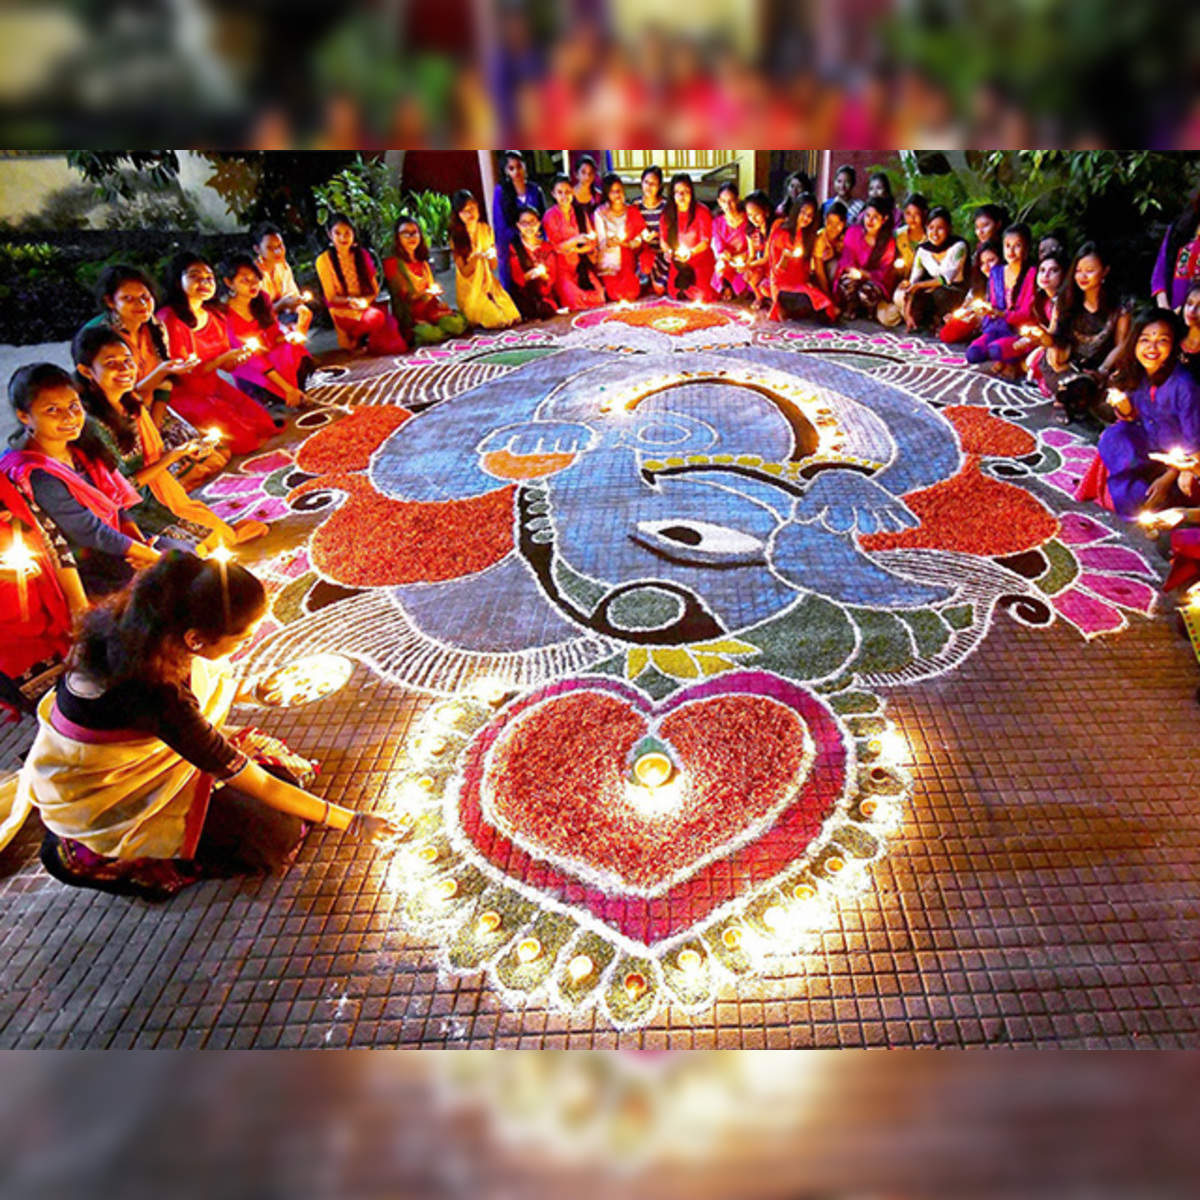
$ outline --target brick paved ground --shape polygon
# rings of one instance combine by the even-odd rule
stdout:
[[[1111,638],[1085,642],[1062,624],[1030,630],[1003,619],[965,665],[933,682],[892,691],[888,710],[913,746],[914,793],[905,819],[864,893],[841,902],[819,950],[764,978],[727,985],[712,1008],[696,1016],[667,1010],[646,1030],[619,1035],[593,1014],[571,1019],[536,1006],[510,1011],[481,979],[438,976],[432,947],[402,931],[382,856],[330,832],[311,837],[285,877],[204,883],[160,907],[63,887],[43,873],[35,857],[41,833],[36,816],[0,856],[0,1041],[4,1047],[424,1046],[429,1047],[714,1047],[957,1046],[1186,1047],[1200,1045],[1200,847],[1197,664],[1175,618],[1167,611]],[[405,731],[426,702],[357,666],[348,688],[304,709],[255,711],[252,720],[323,763],[323,794],[353,806],[370,806],[403,752]],[[28,723],[2,735],[0,769],[15,767],[30,737]]]

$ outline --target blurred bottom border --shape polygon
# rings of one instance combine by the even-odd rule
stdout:
[[[619,1194],[641,1197],[956,1196],[1195,1196],[1200,1160],[1194,1131],[1200,1060],[1188,1052],[709,1051],[654,1052],[480,1051],[8,1053],[3,1057],[0,1093],[0,1197],[145,1197],[368,1197],[584,1197]]]

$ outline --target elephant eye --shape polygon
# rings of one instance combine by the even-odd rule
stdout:
[[[669,557],[677,557],[688,561],[733,562],[762,561],[765,551],[764,543],[758,538],[728,526],[690,519],[644,521],[637,524],[636,540]]]

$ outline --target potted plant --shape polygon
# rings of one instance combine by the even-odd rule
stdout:
[[[435,273],[444,273],[450,266],[449,229],[451,210],[451,199],[443,193],[428,190],[420,192],[410,192],[406,198],[405,210],[413,215],[420,225],[430,248],[431,266]]]

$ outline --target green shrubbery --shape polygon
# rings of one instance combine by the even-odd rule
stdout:
[[[160,291],[171,259],[183,248],[194,249],[216,266],[229,254],[250,249],[248,235],[242,233],[201,235],[147,231],[75,231],[35,241],[0,241],[0,321],[6,341],[19,345],[64,340],[72,337],[80,325],[99,311],[95,293],[99,277],[107,266],[120,263],[140,268],[154,280]],[[289,253],[299,287],[316,290],[315,247],[295,239]]]
[[[1013,220],[1029,223],[1035,240],[1053,231],[1065,240],[1069,252],[1091,238],[1108,250],[1119,287],[1133,295],[1147,294],[1151,269],[1165,228],[1176,217],[1200,182],[1200,160],[1196,156],[1150,151],[1001,151],[947,155],[905,155],[907,169],[883,168],[890,177],[899,204],[909,191],[920,191],[933,204],[944,204],[954,215],[954,230],[971,239],[974,209],[988,201],[1005,207]]]

